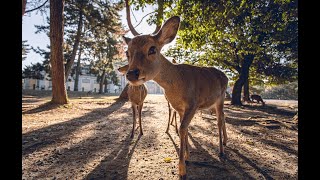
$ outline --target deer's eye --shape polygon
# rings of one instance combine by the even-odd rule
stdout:
[[[148,52],[148,55],[155,54],[156,52],[156,48],[157,47],[154,46],[150,47],[150,48]]]
[[[129,57],[128,51],[125,51],[126,57]]]

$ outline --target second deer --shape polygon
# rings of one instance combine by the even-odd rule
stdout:
[[[147,94],[147,89],[145,85],[143,84],[142,84],[138,86],[133,86],[129,84],[127,92],[129,100],[132,104],[133,121],[133,125],[132,132],[130,137],[133,138],[134,136],[135,127],[136,123],[136,114],[138,114],[140,131],[140,135],[143,135],[143,133],[141,121],[141,114],[144,101]],[[126,65],[124,66],[119,68],[118,71],[123,74],[127,73],[128,65]]]

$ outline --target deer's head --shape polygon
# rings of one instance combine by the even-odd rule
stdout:
[[[180,18],[177,16],[173,16],[165,22],[159,31],[155,34],[146,35],[142,35],[134,34],[136,36],[133,38],[123,37],[128,46],[126,53],[128,60],[128,68],[126,74],[127,79],[131,85],[140,85],[149,80],[154,79],[160,70],[160,59],[161,57],[160,52],[163,46],[171,42],[175,37],[179,28]]]

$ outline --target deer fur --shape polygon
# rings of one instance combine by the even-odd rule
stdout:
[[[134,134],[136,122],[136,114],[138,114],[140,131],[140,135],[143,135],[143,133],[141,121],[141,117],[142,109],[145,98],[147,94],[147,87],[143,84],[137,86],[133,86],[129,84],[127,92],[129,101],[130,101],[132,105],[133,121],[133,126],[131,136],[132,139],[134,136]],[[125,65],[125,66],[119,68],[118,71],[125,75],[126,71],[127,73],[128,65]]]

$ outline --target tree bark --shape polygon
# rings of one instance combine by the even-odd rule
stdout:
[[[81,2],[81,6],[79,10],[79,19],[77,33],[73,47],[73,50],[70,59],[67,61],[66,66],[65,75],[66,79],[67,79],[71,71],[72,66],[74,62],[76,55],[76,53],[78,49],[80,41],[81,35],[83,24],[83,18],[82,5],[83,5]]]
[[[249,86],[249,82],[248,78],[247,78],[244,83],[243,88],[244,92],[243,93],[244,101],[248,101],[246,102],[250,101]]]
[[[104,92],[107,93],[107,84],[108,86],[107,78],[104,82],[104,86],[105,84],[104,88]]]
[[[22,0],[22,17],[25,13],[25,12],[27,0]]]
[[[80,46],[78,58],[78,60],[76,68],[76,74],[74,87],[74,91],[78,91],[78,87],[79,79],[80,72],[81,62],[80,64],[81,60],[80,62],[81,58],[81,54],[82,50],[81,45]]]
[[[64,5],[65,0],[50,0],[50,43],[51,47],[50,60],[52,68],[52,103],[59,104],[67,104],[68,102],[66,89],[65,82],[64,70],[63,51],[63,44],[64,24],[63,26],[64,21],[63,17]]]
[[[104,70],[101,77],[100,82],[99,90],[99,94],[102,94],[103,92],[103,88],[105,77],[105,70]]]
[[[242,88],[244,84],[248,79],[249,75],[249,69],[253,61],[254,57],[255,56],[250,54],[244,56],[244,60],[242,63],[240,75],[238,80],[236,81],[232,91],[232,97],[231,104],[234,105],[242,105],[241,100],[241,94]]]

